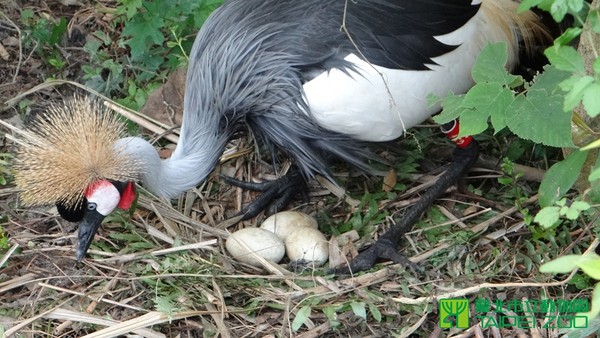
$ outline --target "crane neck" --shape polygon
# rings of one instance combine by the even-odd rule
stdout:
[[[155,148],[147,141],[138,137],[127,137],[118,140],[115,144],[115,149],[125,156],[133,156],[139,161],[142,167],[139,178],[144,187],[159,197],[166,198],[174,198],[205,180],[215,167],[224,148],[224,143],[220,147],[212,142],[196,142],[200,145],[206,144],[206,149],[195,149],[189,152],[176,151],[169,159],[161,160]]]

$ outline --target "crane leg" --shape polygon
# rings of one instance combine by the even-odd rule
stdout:
[[[407,232],[411,230],[413,225],[419,218],[423,212],[453,184],[470,168],[477,159],[479,152],[479,148],[477,142],[470,137],[464,138],[455,138],[458,134],[458,123],[445,125],[441,128],[448,136],[456,142],[457,146],[453,153],[451,164],[444,174],[422,196],[401,218],[393,220],[395,224],[370,247],[366,250],[362,252],[351,261],[349,265],[342,267],[333,269],[329,272],[337,274],[346,274],[358,272],[372,268],[378,260],[390,260],[396,263],[402,264],[414,270],[421,270],[418,266],[403,256],[397,251],[397,247],[401,239]]]
[[[241,181],[227,176],[220,176],[229,184],[248,190],[262,192],[262,194],[243,209],[238,215],[243,215],[242,220],[253,218],[258,215],[261,211],[265,210],[266,214],[270,215],[284,209],[287,204],[298,194],[307,192],[306,182],[299,170],[292,168],[285,175],[276,180],[259,183]]]

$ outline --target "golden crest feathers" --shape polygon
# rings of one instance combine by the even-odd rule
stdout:
[[[488,19],[494,21],[497,26],[502,28],[507,37],[511,37],[516,41],[521,41],[526,53],[530,55],[535,53],[536,45],[544,45],[548,42],[553,40],[547,29],[536,14],[531,11],[518,12],[519,3],[512,0],[484,0],[482,3],[482,10],[489,14]]]
[[[100,179],[110,179],[120,181],[136,180],[141,169],[140,164],[134,159],[119,153],[114,147],[115,142],[126,134],[124,125],[115,114],[111,114],[98,102],[88,97],[75,96],[63,105],[53,105],[45,115],[39,117],[28,131],[23,134],[17,153],[17,159],[15,165],[15,182],[20,189],[23,202],[27,205],[53,204],[59,202],[72,205],[80,201],[86,188],[92,183]]]

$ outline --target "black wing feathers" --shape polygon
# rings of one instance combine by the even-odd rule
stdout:
[[[470,0],[441,1],[435,0],[424,1],[410,0],[395,1],[375,0],[359,0],[357,1],[348,1],[346,20],[347,29],[354,42],[360,51],[368,60],[374,64],[388,68],[415,70],[423,70],[428,69],[426,64],[434,64],[431,58],[445,54],[453,50],[457,46],[448,46],[438,41],[434,37],[452,32],[464,25],[477,11],[479,6],[471,4]]]

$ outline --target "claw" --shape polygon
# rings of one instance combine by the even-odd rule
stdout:
[[[349,265],[332,269],[327,272],[334,274],[350,274],[366,270],[371,269],[379,259],[385,259],[401,265],[412,270],[415,274],[423,272],[423,268],[419,265],[411,261],[397,251],[396,246],[390,241],[383,238],[379,240],[366,250],[362,252],[351,261]]]
[[[300,192],[306,192],[307,187],[304,179],[299,170],[291,169],[288,173],[276,180],[257,183],[241,181],[227,176],[221,176],[227,183],[247,190],[262,192],[262,194],[243,209],[238,215],[242,216],[242,220],[250,219],[258,215],[261,211],[265,210],[268,215],[284,209],[287,204]]]
[[[457,147],[454,152],[452,164],[433,186],[423,194],[420,200],[403,215],[401,219],[376,241],[374,245],[362,252],[350,262],[348,266],[338,268],[330,270],[331,273],[340,274],[345,274],[354,273],[372,268],[378,259],[384,259],[399,263],[410,268],[414,271],[422,271],[419,266],[398,253],[396,247],[401,238],[411,229],[413,224],[417,221],[422,213],[451,185],[455,183],[462,174],[470,168],[477,158],[478,154],[478,144],[473,140],[468,146],[462,147]]]

